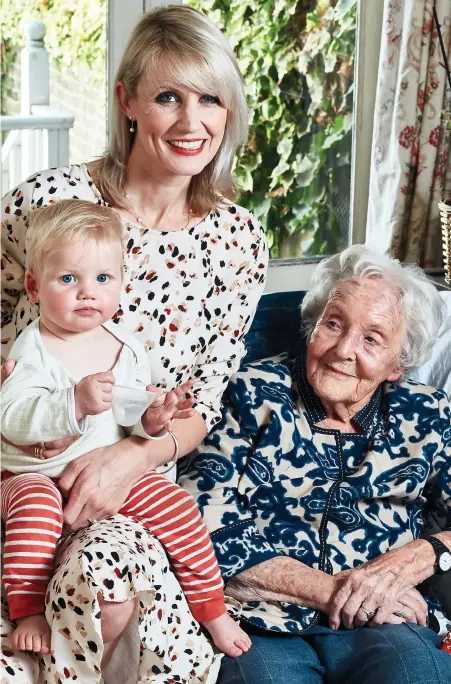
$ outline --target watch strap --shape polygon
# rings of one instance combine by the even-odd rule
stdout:
[[[450,549],[440,540],[434,536],[429,536],[424,539],[431,544],[435,552],[436,556],[436,561],[435,565],[438,570],[439,568],[439,559],[442,554],[445,553],[451,554]]]

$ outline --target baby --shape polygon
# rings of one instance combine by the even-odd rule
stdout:
[[[51,577],[55,553],[63,528],[62,499],[57,483],[66,466],[81,455],[120,441],[127,433],[114,419],[111,407],[114,384],[153,390],[145,348],[138,340],[110,320],[119,307],[123,269],[120,219],[113,210],[81,200],[64,200],[32,213],[26,239],[27,265],[25,285],[29,298],[40,305],[40,317],[31,323],[15,342],[8,357],[16,361],[14,371],[4,383],[1,394],[2,435],[9,443],[3,443],[2,476],[2,518],[6,524],[3,579],[11,617],[18,623],[11,640],[16,648],[50,653],[50,631],[44,613],[46,587]],[[196,505],[190,495],[161,473],[152,472],[145,475],[132,489],[119,513],[141,521],[164,546],[195,618],[209,631],[217,647],[231,657],[237,657],[250,648],[250,639],[226,612],[222,581],[209,536]],[[173,418],[186,418],[193,414],[192,400],[184,397],[192,383],[186,383],[178,390],[158,396],[128,433],[150,439],[172,439],[174,443],[174,465],[178,454],[177,439],[170,430]],[[42,459],[42,449],[36,447],[32,456],[20,450],[20,446],[61,439],[70,435],[79,437],[62,454],[46,459]]]

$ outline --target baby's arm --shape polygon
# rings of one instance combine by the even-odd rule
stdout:
[[[1,392],[1,428],[3,437],[14,445],[24,445],[59,440],[72,435],[79,436],[86,431],[86,421],[77,419],[75,405],[74,387],[62,388],[58,387],[52,373],[46,370],[42,361],[36,353],[36,357],[28,360],[23,357],[19,358],[13,371],[4,383]]]

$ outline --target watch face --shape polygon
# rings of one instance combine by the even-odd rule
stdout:
[[[442,572],[446,572],[450,570],[451,568],[451,553],[449,552],[444,552],[440,555],[438,564],[440,569]]]

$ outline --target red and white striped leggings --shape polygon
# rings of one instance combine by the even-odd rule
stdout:
[[[196,504],[191,496],[179,486],[162,475],[153,472],[146,475],[134,486],[119,513],[142,523],[163,545],[169,557],[171,564],[184,592],[193,615],[200,622],[214,619],[226,611],[223,592],[223,584],[208,531],[203,522]],[[52,575],[56,546],[61,536],[63,523],[62,497],[55,483],[46,476],[35,474],[13,475],[3,472],[1,515],[6,524],[6,537],[3,556],[4,564],[3,582],[6,589],[11,619],[44,612],[46,587]]]

